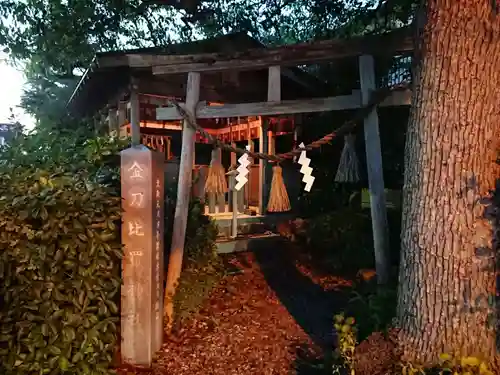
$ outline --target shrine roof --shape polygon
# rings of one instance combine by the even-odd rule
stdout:
[[[184,98],[187,79],[187,72],[158,75],[153,74],[153,63],[148,63],[147,58],[158,56],[184,56],[194,54],[218,53],[229,54],[239,51],[262,49],[266,48],[263,44],[244,33],[234,33],[218,37],[193,42],[172,44],[168,46],[104,52],[96,54],[90,66],[81,79],[67,103],[68,110],[79,117],[91,115],[105,107],[111,101],[116,102],[127,94],[132,77],[136,78],[141,93]],[[255,71],[229,71],[207,72],[202,75],[200,95],[200,100],[231,102],[246,102],[258,100],[266,100],[267,90],[267,68],[262,68]],[[298,68],[283,68],[282,73],[282,94],[284,99],[321,96],[325,85],[312,75]],[[146,63],[137,64],[137,60],[146,59]]]

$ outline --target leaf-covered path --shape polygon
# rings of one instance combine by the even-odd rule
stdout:
[[[194,321],[181,332],[178,340],[166,342],[151,370],[144,372],[152,374],[198,375],[221,374],[309,374],[308,363],[330,352],[333,344],[332,327],[332,317],[342,309],[345,296],[344,290],[349,287],[349,282],[340,278],[316,278],[308,275],[307,269],[298,265],[287,248],[251,254],[246,253],[231,257],[229,261],[240,269],[239,273],[227,276],[211,294]],[[124,369],[119,374],[134,373]]]

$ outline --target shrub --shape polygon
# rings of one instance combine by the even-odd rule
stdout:
[[[218,232],[217,226],[208,216],[204,215],[204,205],[197,199],[191,199],[189,209],[184,254],[183,267],[176,293],[174,297],[174,305],[176,325],[180,324],[198,311],[202,303],[212,289],[222,277],[222,265],[220,257],[217,255],[215,242]],[[165,241],[168,250],[170,248],[175,207],[176,187],[170,185],[166,190],[166,211],[165,221],[166,225],[165,232]]]
[[[306,237],[309,243],[309,248],[314,252],[313,256],[320,260],[322,264],[329,264],[333,267],[347,271],[356,271],[361,268],[373,268],[374,260],[372,241],[371,226],[369,213],[362,212],[353,208],[344,208],[313,218],[308,221]]]
[[[299,216],[305,218],[316,217],[320,215],[327,215],[336,210],[341,210],[347,207],[360,207],[361,203],[360,184],[348,183],[334,183],[335,171],[330,167],[323,169],[319,168],[315,170],[315,185],[311,192],[306,192],[301,190],[297,202],[297,212]]]
[[[396,287],[391,286],[387,287],[377,286],[368,284],[363,288],[357,288],[360,290],[353,290],[351,299],[349,300],[345,310],[348,315],[356,319],[359,336],[358,338],[362,341],[373,332],[384,331],[389,328],[392,321],[396,314],[397,296]]]
[[[357,331],[354,318],[350,317],[345,318],[344,314],[339,314],[334,317],[334,327],[337,339],[337,357],[341,360],[342,366],[346,373],[354,374],[355,357],[354,356],[357,343]],[[338,364],[334,364],[332,374],[339,374],[342,372],[342,368]]]
[[[110,181],[105,171],[114,169],[98,154],[92,159],[88,157],[89,144],[85,135],[41,131],[38,135],[21,136],[10,146],[1,151],[0,176],[0,295],[3,300],[0,310],[0,369],[2,374],[104,374],[108,372],[116,346],[120,281],[121,246],[119,232],[121,204],[115,185],[103,186],[98,179]],[[117,140],[103,142],[111,155],[123,146]]]

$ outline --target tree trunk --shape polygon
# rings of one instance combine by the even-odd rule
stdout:
[[[414,94],[406,141],[402,234],[402,255],[399,279],[398,320],[403,355],[404,359],[425,364],[435,363],[440,353],[480,356],[489,360],[496,355],[495,308],[495,256],[492,223],[484,217],[490,193],[494,188],[498,172],[496,163],[498,130],[500,125],[500,17],[495,14],[490,0],[427,0],[424,10],[424,21],[416,53],[418,64],[415,76]]]

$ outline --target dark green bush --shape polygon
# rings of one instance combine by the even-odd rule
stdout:
[[[198,311],[202,303],[222,276],[222,265],[220,257],[217,255],[215,242],[218,232],[217,226],[208,216],[204,215],[204,205],[197,199],[191,199],[190,203],[186,233],[183,268],[176,294],[174,298],[174,304],[176,324],[180,324]],[[165,242],[168,250],[170,248],[175,207],[176,187],[170,185],[166,190],[166,221]]]
[[[369,268],[374,266],[374,260],[371,229],[370,214],[353,208],[346,207],[308,220],[306,237],[311,254],[320,264],[332,266],[334,272],[340,270],[346,271],[356,271],[362,268]]]
[[[301,191],[298,198],[297,205],[297,214],[303,218],[317,217],[319,215],[325,215],[337,210],[347,207],[359,207],[361,200],[361,184],[339,183],[334,182],[336,171],[329,169],[321,169],[315,172],[315,184],[313,189],[309,192]]]
[[[307,247],[320,263],[328,265],[347,271],[356,271],[363,268],[374,268],[373,239],[370,210],[357,208],[353,205],[337,209],[328,213],[311,218],[307,220],[306,231]],[[401,218],[401,210],[391,210],[387,211],[389,232],[389,251],[391,263],[395,268],[399,263],[400,236]]]
[[[85,135],[41,131],[38,135],[22,136],[13,141],[12,146],[0,150],[0,294],[3,301],[0,308],[0,374],[108,374],[117,342],[117,324],[119,320],[120,273],[121,246],[119,232],[121,204],[111,173],[115,167],[99,155],[91,152]],[[122,146],[118,140],[101,141],[103,154],[113,154]],[[107,187],[98,181],[108,181]]]
[[[346,316],[353,316],[356,320],[356,325],[358,329],[358,340],[361,342],[373,332],[385,331],[390,325],[396,313],[397,299],[396,285],[392,285],[384,287],[378,286],[371,284],[366,284],[353,290],[352,295],[345,310]]]

